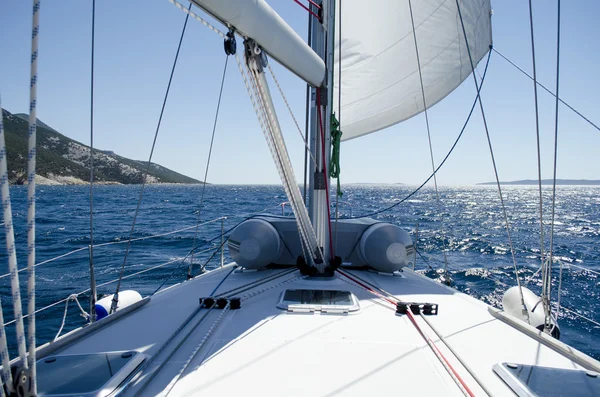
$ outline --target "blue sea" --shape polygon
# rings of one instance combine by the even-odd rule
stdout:
[[[145,295],[152,293],[161,285],[167,286],[185,280],[190,262],[189,253],[194,243],[203,253],[195,254],[193,260],[194,274],[204,265],[209,269],[220,265],[220,253],[213,254],[221,243],[220,230],[228,231],[247,216],[261,212],[282,215],[292,214],[280,186],[207,186],[203,206],[199,206],[201,186],[187,185],[148,185],[145,189],[133,237],[142,238],[189,228],[184,231],[132,242],[125,269],[124,289],[134,289]],[[479,186],[473,187],[441,188],[439,208],[432,189],[424,189],[404,202],[375,217],[400,225],[414,236],[418,224],[417,258],[416,269],[431,278],[441,279],[443,266],[443,250],[446,249],[454,287],[495,306],[500,307],[503,291],[516,284],[505,226],[496,187]],[[600,327],[577,316],[574,312],[600,323],[600,281],[597,274],[579,266],[600,272],[600,187],[557,187],[556,217],[554,235],[554,256],[564,264],[560,304],[571,311],[559,310],[561,340],[600,360]],[[89,288],[89,253],[87,247],[90,241],[89,186],[37,186],[37,264],[68,253],[65,257],[41,264],[36,269],[36,307],[40,309]],[[118,279],[141,186],[96,186],[94,192],[94,245],[94,261],[98,285]],[[521,280],[538,295],[541,289],[540,276],[534,274],[540,265],[539,201],[537,186],[525,187],[504,187],[505,199],[518,266],[521,270]],[[399,185],[348,185],[339,203],[340,217],[360,216],[397,203],[413,191],[414,187]],[[11,187],[19,267],[26,267],[26,186]],[[64,301],[37,314],[37,344],[53,340],[61,324],[65,307]],[[9,276],[0,279],[0,290],[5,322],[13,320]],[[69,302],[64,333],[85,323],[75,303]],[[544,212],[547,246],[550,227],[551,189],[544,187]],[[16,355],[14,323],[7,327],[11,358]],[[559,263],[555,261],[553,269],[553,299],[556,303],[558,289]],[[116,283],[98,287],[99,296],[114,293]],[[89,310],[88,291],[77,297],[85,310]],[[0,274],[8,273],[6,254],[3,248]],[[196,235],[194,227],[198,221],[206,222],[222,216],[228,217],[199,227]],[[26,296],[26,271],[21,276],[22,297]],[[225,248],[225,261],[230,260]],[[163,267],[147,270],[166,263]]]

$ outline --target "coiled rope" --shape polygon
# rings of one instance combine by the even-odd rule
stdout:
[[[335,115],[335,112],[331,116],[331,140],[332,150],[330,160],[329,173],[329,177],[337,179],[337,189],[336,193],[338,197],[344,196],[342,191],[339,178],[341,170],[340,163],[340,149],[342,133],[340,129],[340,124]],[[337,211],[337,204],[336,206],[336,213]]]

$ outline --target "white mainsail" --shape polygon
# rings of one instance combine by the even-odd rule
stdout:
[[[347,140],[371,133],[398,123],[418,114],[424,110],[414,39],[408,0],[376,0],[368,3],[360,0],[345,0],[341,3],[341,103],[342,140]],[[412,6],[427,108],[431,107],[450,93],[471,74],[471,66],[456,2],[455,0],[413,0]],[[492,41],[490,0],[460,0],[460,7],[474,64],[478,63],[489,50]],[[340,19],[338,6],[336,25],[334,81],[334,112],[338,110],[339,35]]]

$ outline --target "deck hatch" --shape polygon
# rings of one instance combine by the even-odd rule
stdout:
[[[600,396],[600,375],[592,371],[557,368],[530,365],[507,363],[496,364],[493,368],[494,372],[520,397],[528,397],[532,396],[547,397],[569,396],[570,397],[585,397]]]
[[[293,312],[314,312],[316,311],[328,313],[346,313],[359,310],[360,307],[357,299],[350,291],[340,290],[301,289],[300,289],[288,289],[282,293],[280,300],[276,307]]]
[[[38,395],[50,397],[69,396],[101,397],[110,395],[123,386],[137,371],[146,358],[144,354],[133,352],[117,352],[71,355],[63,355],[51,356],[37,361]]]

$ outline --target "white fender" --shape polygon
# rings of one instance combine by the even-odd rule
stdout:
[[[115,311],[118,311],[132,305],[137,302],[142,300],[142,296],[136,291],[132,290],[127,290],[119,292],[118,297],[118,302],[117,307]],[[96,319],[99,320],[109,315],[113,297],[114,297],[114,294],[111,294],[97,301],[95,306],[96,314]]]

